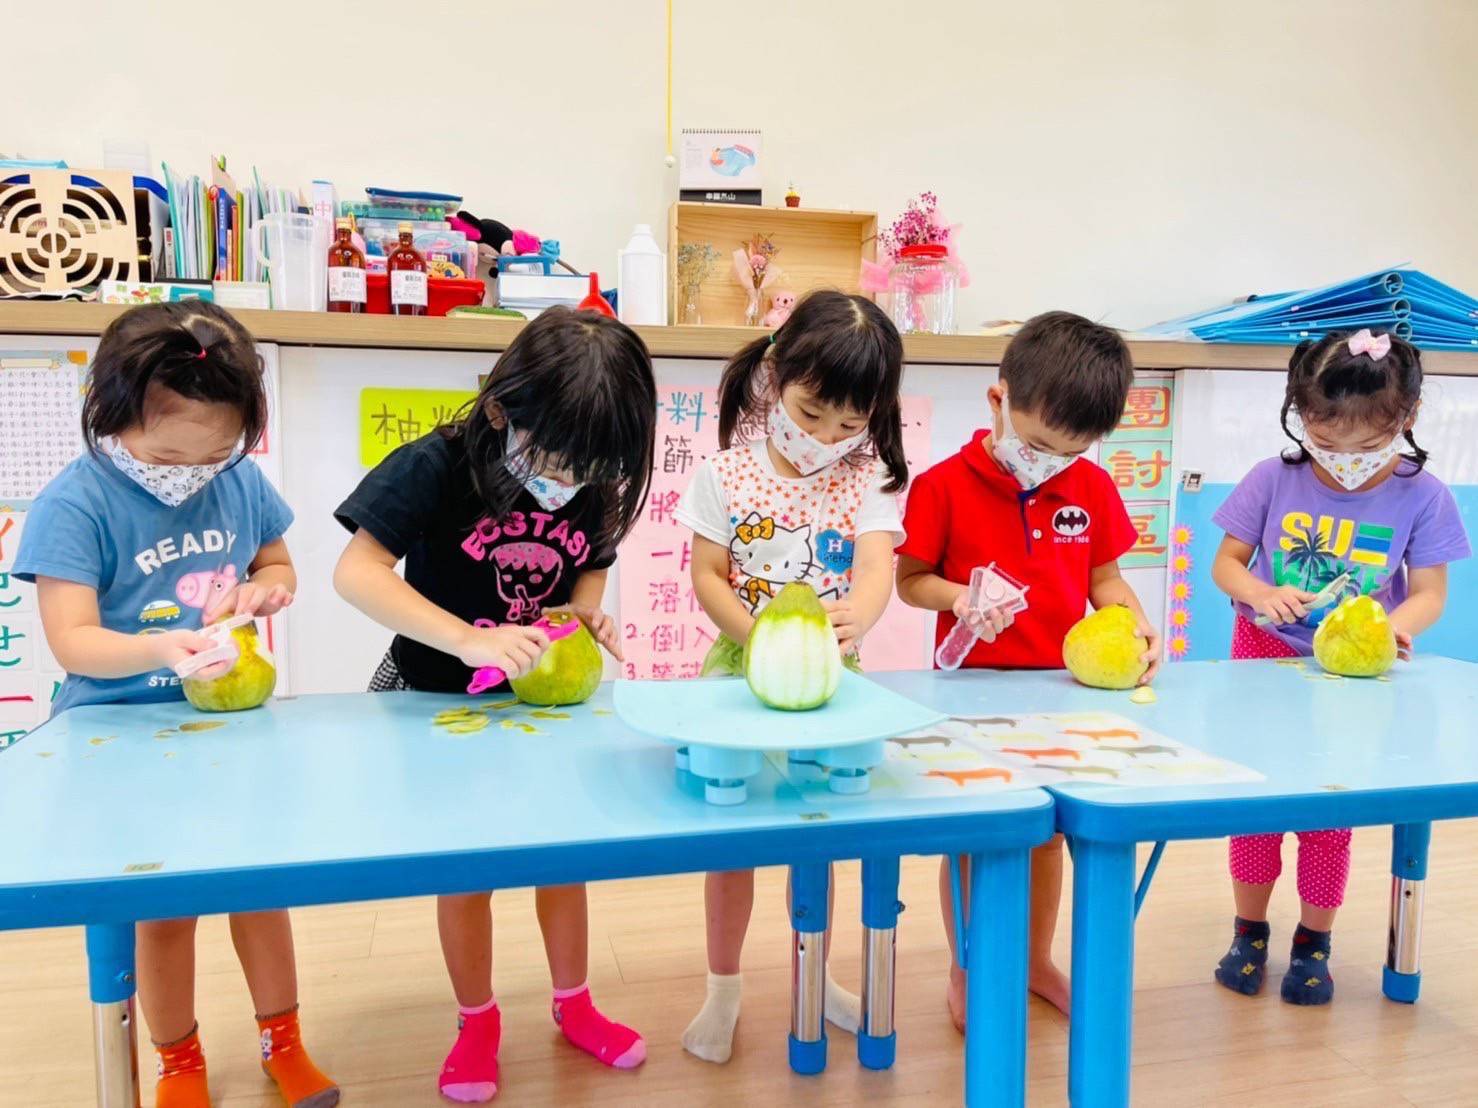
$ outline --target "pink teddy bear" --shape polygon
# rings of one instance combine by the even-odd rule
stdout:
[[[772,304],[761,321],[763,327],[773,329],[777,328],[784,324],[793,311],[797,298],[794,292],[785,290],[775,292],[772,296]]]

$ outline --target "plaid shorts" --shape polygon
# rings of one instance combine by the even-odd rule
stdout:
[[[386,654],[380,663],[372,677],[367,690],[369,692],[409,691],[410,687],[405,681],[388,649]]]

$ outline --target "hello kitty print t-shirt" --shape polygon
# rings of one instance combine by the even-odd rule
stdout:
[[[350,532],[362,529],[404,563],[404,579],[431,602],[477,627],[534,623],[546,609],[569,604],[577,578],[584,572],[607,568],[614,562],[614,552],[594,549],[602,524],[605,506],[596,488],[584,487],[567,504],[548,512],[525,490],[502,521],[490,517],[477,496],[462,440],[436,431],[396,450],[369,473],[334,515]],[[457,658],[398,635],[391,644],[391,656],[404,681],[414,690],[465,693],[473,672]]]
[[[857,466],[845,458],[808,477],[790,479],[778,475],[763,439],[714,454],[697,468],[675,514],[678,521],[703,537],[728,549],[730,556],[730,583],[750,614],[757,614],[788,582],[807,582],[823,600],[844,598],[851,590],[854,545],[859,535],[874,532],[889,532],[895,545],[903,538],[897,497],[882,490],[887,480],[886,467],[874,459]]]
[[[96,589],[101,626],[118,633],[147,635],[175,629],[199,630],[206,610],[247,577],[261,547],[282,537],[294,518],[291,510],[250,458],[228,467],[178,507],[168,507],[120,470],[107,457],[88,453],[68,465],[40,494],[27,514],[13,573],[23,581],[47,576]],[[179,678],[169,669],[118,679],[96,679],[68,674],[52,705],[53,715],[78,705],[153,702],[184,699]]]

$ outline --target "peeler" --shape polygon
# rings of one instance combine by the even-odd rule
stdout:
[[[575,632],[581,626],[578,617],[571,611],[552,611],[536,620],[531,626],[543,632],[551,644]],[[476,669],[467,691],[471,695],[477,695],[504,682],[508,678],[501,668],[492,666]]]
[[[1350,573],[1346,572],[1333,579],[1320,590],[1308,604],[1309,612],[1325,608],[1337,602],[1341,596],[1345,588],[1350,582]],[[1266,626],[1276,622],[1273,618],[1265,615],[1258,615],[1253,623],[1258,626]]]
[[[212,648],[192,655],[175,664],[174,671],[180,678],[187,678],[220,663],[232,664],[239,656],[239,651],[230,634],[233,630],[253,622],[254,617],[250,615],[236,615],[201,629],[200,634],[216,643]]]

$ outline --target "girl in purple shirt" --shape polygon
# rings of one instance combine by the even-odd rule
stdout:
[[[1310,656],[1314,630],[1334,606],[1310,609],[1316,592],[1347,573],[1346,595],[1370,594],[1386,609],[1403,655],[1409,655],[1413,639],[1439,619],[1447,596],[1447,563],[1469,556],[1470,548],[1452,492],[1424,468],[1428,456],[1413,437],[1423,377],[1418,350],[1400,339],[1364,330],[1301,343],[1291,358],[1280,422],[1295,448],[1254,466],[1213,518],[1226,533],[1213,565],[1213,579],[1236,606],[1231,654],[1234,659]],[[1286,1002],[1305,1005],[1329,1003],[1334,993],[1329,964],[1331,927],[1348,881],[1350,829],[1299,832],[1298,885],[1302,911],[1281,993]],[[1232,990],[1252,996],[1263,987],[1269,933],[1267,907],[1281,867],[1282,833],[1231,837],[1230,864],[1237,915],[1232,946],[1216,970],[1216,980]],[[1273,621],[1259,627],[1259,615]]]

